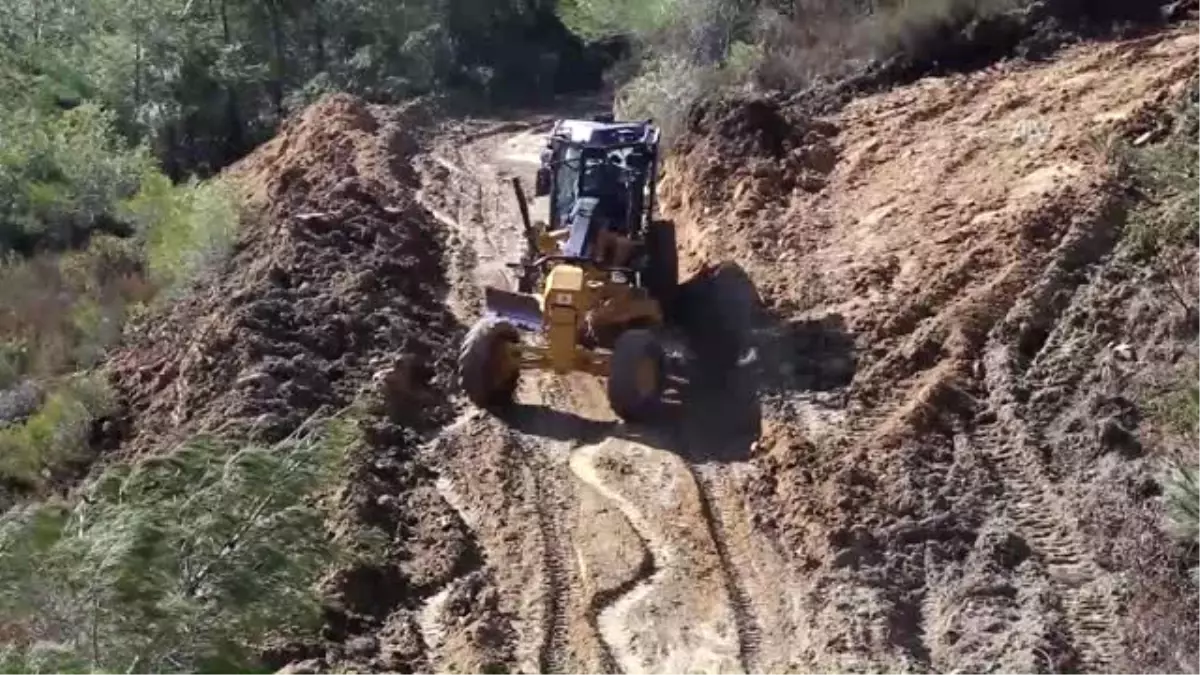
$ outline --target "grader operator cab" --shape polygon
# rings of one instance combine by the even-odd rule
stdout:
[[[509,265],[520,270],[517,290],[485,288],[485,314],[468,333],[459,356],[460,381],[469,399],[478,406],[495,410],[511,403],[522,370],[539,369],[562,375],[577,370],[607,379],[608,398],[613,411],[627,421],[647,421],[657,409],[666,382],[665,357],[659,330],[679,284],[674,224],[653,218],[658,164],[659,130],[649,122],[614,122],[610,118],[559,121],[550,132],[537,174],[534,196],[547,198],[547,221],[531,222],[528,203],[518,179],[513,182],[528,247],[525,260]]]

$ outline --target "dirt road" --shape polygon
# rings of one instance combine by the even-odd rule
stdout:
[[[472,411],[429,447],[430,460],[442,473],[441,489],[480,536],[499,595],[501,611],[513,617],[516,666],[526,672],[729,672],[787,669],[787,610],[777,592],[784,569],[769,543],[756,535],[732,487],[749,468],[734,458],[747,458],[751,436],[707,439],[691,448],[685,439],[705,430],[693,413],[683,414],[665,430],[630,430],[619,424],[607,405],[602,382],[584,375],[558,378],[534,374],[524,379],[515,416],[506,422]],[[527,130],[490,135],[468,128],[444,138],[421,163],[425,178],[422,199],[456,235],[454,310],[467,326],[477,317],[479,285],[506,282],[502,263],[519,259],[523,243],[509,181],[514,174],[530,186],[547,127],[534,123]],[[433,661],[441,668],[472,665],[472,656],[444,646]],[[427,613],[431,632],[448,631],[435,607]],[[720,453],[723,461],[707,461],[704,452]]]
[[[932,80],[854,103],[833,119],[809,120],[750,105],[699,123],[669,168],[665,204],[682,227],[687,261],[736,260],[730,275],[750,338],[738,344],[744,367],[717,373],[681,346],[675,361],[689,402],[660,430],[630,429],[614,421],[599,380],[527,376],[513,418],[503,421],[470,409],[423,451],[440,476],[438,489],[478,539],[486,562],[433,597],[421,613],[431,669],[471,669],[502,661],[524,672],[774,672],[804,670],[1109,670],[1121,663],[1126,572],[1113,552],[1096,550],[1096,523],[1075,514],[1080,501],[1102,509],[1132,508],[1148,467],[1094,434],[1095,420],[1122,406],[1105,343],[1136,335],[1162,349],[1179,318],[1160,311],[1147,334],[1148,290],[1122,280],[1109,172],[1094,140],[1104,131],[1141,137],[1195,69],[1195,35],[1179,32],[1114,45],[1080,46],[1049,66],[1005,66],[972,76]],[[503,263],[518,259],[523,243],[509,181],[515,174],[530,186],[548,120],[454,122],[419,161],[421,201],[451,233],[450,307],[464,326],[478,318],[482,284],[509,285]],[[757,285],[772,318],[755,313]],[[1124,306],[1096,305],[1116,293]],[[986,122],[993,134],[964,132]]]

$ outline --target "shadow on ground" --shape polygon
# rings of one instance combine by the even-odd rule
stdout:
[[[637,425],[592,420],[565,409],[519,403],[505,415],[513,428],[532,435],[590,444],[611,437],[623,438],[673,452],[692,462],[729,462],[746,460],[762,432],[762,397],[774,393],[828,391],[847,386],[855,375],[854,341],[840,315],[782,321],[765,310],[751,280],[739,266],[729,263],[700,273],[683,284],[667,338],[673,351],[669,364],[669,382],[659,417],[653,424]]]

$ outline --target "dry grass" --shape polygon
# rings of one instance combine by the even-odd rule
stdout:
[[[104,350],[117,340],[129,308],[151,298],[151,288],[142,275],[139,257],[131,242],[98,235],[86,250],[63,255],[43,254],[27,260],[11,259],[0,268],[0,387],[9,386],[25,377],[49,377],[92,365]]]
[[[1200,486],[1197,481],[1200,470],[1200,366],[1193,355],[1175,366],[1175,376],[1143,401],[1147,414],[1145,433],[1154,460],[1160,465],[1157,479],[1163,498],[1145,501],[1142,506],[1103,511],[1108,521],[1124,523],[1119,532],[1110,532],[1115,566],[1133,571],[1124,634],[1126,650],[1121,668],[1129,672],[1200,672],[1197,627],[1200,617],[1197,601],[1200,578]],[[1132,198],[1125,236],[1138,261],[1152,272],[1152,282],[1163,291],[1164,311],[1180,312],[1193,326],[1197,319],[1197,223],[1200,200],[1196,150],[1200,85],[1193,79],[1185,97],[1173,111],[1170,133],[1159,142],[1141,146],[1118,144],[1113,155]]]

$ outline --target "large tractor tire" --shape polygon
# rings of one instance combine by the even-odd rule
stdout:
[[[480,408],[491,409],[500,408],[511,404],[520,374],[519,363],[511,347],[519,343],[520,337],[518,330],[506,321],[492,317],[483,317],[471,328],[464,341],[458,359],[460,382],[469,400]]]
[[[657,337],[652,331],[644,329],[631,329],[621,334],[617,339],[611,356],[607,390],[610,406],[617,415],[628,422],[643,422],[651,418],[659,409],[666,378],[666,360],[663,348]]]
[[[657,220],[652,222],[647,231],[646,247],[647,253],[647,265],[645,284],[651,296],[658,300],[665,313],[669,313],[678,292],[679,281],[677,241],[674,223],[666,220]]]

